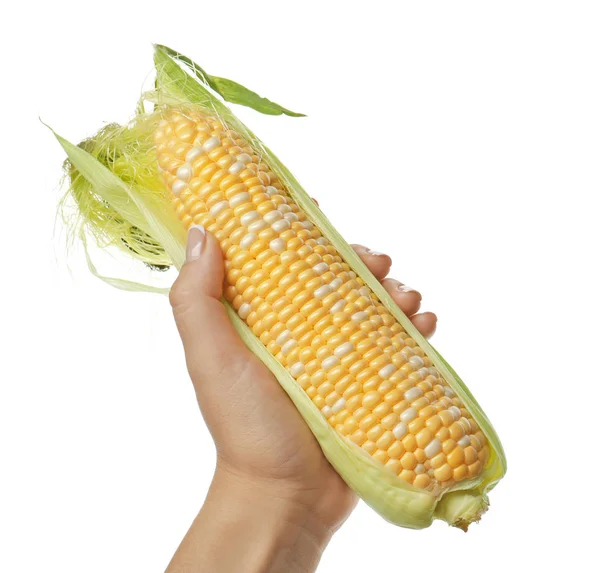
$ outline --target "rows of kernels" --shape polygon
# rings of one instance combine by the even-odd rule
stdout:
[[[403,479],[420,488],[434,490],[480,474],[489,452],[485,437],[458,398],[422,351],[285,192],[283,185],[245,140],[216,120],[193,113],[170,112],[160,124],[155,134],[158,161],[166,184],[172,192],[174,208],[186,227],[199,223],[212,232],[221,243],[225,256],[226,276],[225,296],[265,346],[290,372],[333,427]]]

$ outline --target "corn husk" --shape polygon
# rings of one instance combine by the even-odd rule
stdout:
[[[137,107],[136,115],[128,126],[109,125],[93,137],[75,146],[55,133],[68,158],[65,168],[70,187],[65,200],[75,204],[78,216],[70,223],[75,232],[85,243],[90,237],[101,246],[116,246],[129,255],[157,269],[172,266],[180,269],[184,261],[185,233],[173,210],[159,174],[151,135],[165,109],[194,107],[219,118],[253,144],[284,184],[289,194],[353,269],[367,284],[394,317],[425,352],[477,422],[488,439],[491,455],[482,472],[477,478],[465,481],[437,494],[415,488],[389,471],[353,443],[338,434],[287,371],[267,350],[225,300],[228,312],[237,331],[245,343],[273,373],[317,438],[326,457],[351,488],[368,504],[392,523],[411,528],[425,528],[436,518],[465,529],[472,521],[477,521],[488,506],[487,494],[506,472],[505,456],[500,442],[490,422],[464,383],[431,344],[422,336],[356,254],[317,207],[296,179],[277,158],[234,114],[222,100],[247,106],[266,114],[300,116],[232,81],[210,75],[188,58],[164,46],[155,46],[156,89],[144,94]],[[103,280],[118,288],[161,292],[165,289],[127,279],[101,276]],[[92,261],[88,258],[91,271],[100,276]],[[154,106],[152,111],[145,111],[149,104]]]

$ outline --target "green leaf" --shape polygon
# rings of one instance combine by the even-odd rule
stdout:
[[[295,117],[304,117],[304,114],[291,111],[268,99],[260,96],[256,93],[236,82],[228,79],[209,75],[197,64],[187,57],[163,45],[156,45],[155,48],[163,51],[172,58],[185,64],[196,76],[201,82],[208,86],[219,95],[227,102],[247,106],[261,113],[269,115],[285,115]]]

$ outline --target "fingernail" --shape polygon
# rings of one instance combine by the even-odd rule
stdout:
[[[383,253],[371,250],[370,248],[365,248],[366,255],[367,254],[375,256],[380,256],[385,254]]]
[[[200,225],[194,225],[189,228],[186,250],[186,261],[191,262],[200,258],[206,235],[204,227]]]
[[[404,293],[412,292],[416,292],[416,289],[413,288],[407,285],[401,284],[400,283],[397,287],[397,290]]]

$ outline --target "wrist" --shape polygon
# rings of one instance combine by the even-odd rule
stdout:
[[[306,493],[278,480],[264,479],[238,474],[219,464],[210,488],[203,510],[213,514],[224,534],[236,540],[234,554],[239,563],[244,563],[244,571],[293,572],[314,571],[333,532],[330,526],[322,522],[306,501]]]
[[[167,569],[167,573],[187,573],[209,571],[213,573],[229,573],[234,570],[249,573],[307,573],[315,571],[325,547],[340,523],[339,519],[331,519],[332,513],[328,508],[331,489],[311,487],[290,481],[245,474],[219,459],[213,481],[203,506]]]

